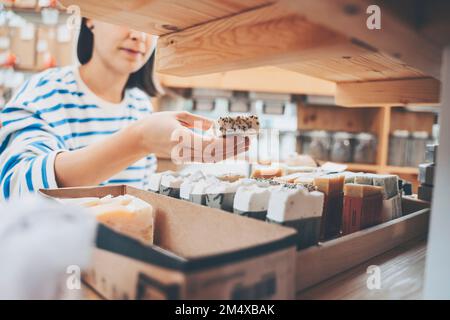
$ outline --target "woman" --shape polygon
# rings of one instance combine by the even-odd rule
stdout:
[[[156,157],[169,158],[178,141],[172,141],[171,136],[174,132],[193,138],[198,138],[191,129],[197,121],[205,131],[213,124],[210,120],[185,112],[160,112],[151,114],[151,105],[148,97],[157,94],[152,76],[154,56],[155,38],[144,33],[90,19],[83,19],[78,42],[77,52],[81,65],[50,69],[34,76],[22,86],[1,112],[0,147],[0,194],[3,199],[44,188],[67,187],[124,183],[140,188],[146,188],[149,174],[155,169]],[[226,144],[229,140],[199,137],[201,142],[196,149],[190,145],[183,146],[183,150],[193,151],[197,154],[212,146]],[[248,140],[235,145],[232,154],[220,153],[223,158],[248,150]]]

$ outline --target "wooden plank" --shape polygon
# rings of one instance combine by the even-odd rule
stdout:
[[[440,99],[440,85],[439,81],[432,78],[420,78],[416,79],[391,80],[383,81],[355,82],[346,82],[338,83],[336,89],[336,102],[338,105],[353,106],[370,106],[391,105],[435,105],[439,103]]]
[[[389,132],[391,120],[391,109],[389,106],[381,107],[377,122],[379,127],[378,135],[377,156],[377,164],[382,167],[387,165],[388,154],[389,148]]]
[[[391,119],[390,133],[396,130],[419,131],[426,131],[431,135],[433,126],[437,117],[436,113],[428,112],[413,112],[406,110],[402,108],[392,108]]]
[[[214,0],[197,0],[193,1],[181,0],[128,0],[124,1],[116,0],[104,0],[100,1],[86,0],[61,0],[62,6],[76,5],[80,7],[82,16],[97,19],[114,24],[122,25],[126,25],[138,30],[157,35],[160,35],[172,32],[179,31],[192,26],[223,17],[228,16],[256,7],[265,5],[274,1],[272,0],[245,0],[247,1],[233,0],[220,1]]]
[[[157,74],[162,84],[167,87],[186,88],[202,88],[264,92],[321,95],[334,96],[335,92],[335,83],[328,81],[300,74],[296,72],[285,70],[275,67],[267,66],[269,67],[263,67],[240,70],[189,77],[180,77],[161,74]]]
[[[158,44],[157,69],[161,73],[174,75],[185,76],[195,75],[255,67],[263,65],[275,65],[303,61],[351,56],[367,53],[367,48],[356,45],[346,37],[307,21],[297,13],[293,13],[284,6],[278,3],[269,6],[239,14],[226,19],[220,19],[161,37]]]
[[[301,61],[281,66],[283,68],[327,80],[336,82],[359,81],[381,80],[390,79],[423,77],[423,73],[405,64],[399,60],[378,52],[370,52],[360,55],[354,55],[342,56],[334,58],[306,61]]]
[[[298,129],[303,130],[316,130],[339,131],[344,131],[357,133],[362,132],[370,132],[378,135],[379,127],[378,115],[380,112],[380,108],[348,108],[333,106],[312,105],[298,104]]]
[[[378,2],[381,9],[381,29],[377,30],[371,30],[367,28],[366,23],[368,16],[366,9],[374,2],[369,0],[284,0],[283,2],[295,9],[309,20],[324,26],[341,34],[345,34],[389,55],[399,59],[433,77],[440,79],[441,51],[441,47],[437,45],[418,33],[415,28],[407,24],[396,16],[383,2]]]
[[[376,256],[408,241],[425,236],[428,230],[429,209],[422,209],[422,210],[368,229],[364,230],[333,240],[325,242],[317,246],[302,250],[298,252],[296,265],[297,271],[296,284],[297,292],[307,288],[355,266]],[[409,206],[407,203],[413,201],[404,199],[403,204]],[[417,205],[425,206],[418,203]]]

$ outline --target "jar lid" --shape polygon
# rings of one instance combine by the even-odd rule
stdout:
[[[375,139],[375,136],[373,134],[369,133],[361,132],[363,133],[359,133],[355,135],[355,138],[359,140],[371,140]]]
[[[306,132],[305,133],[304,135],[311,137],[318,138],[329,138],[329,133],[327,131],[321,130],[315,130]]]
[[[392,134],[394,137],[405,138],[409,137],[409,131],[405,130],[395,130]]]
[[[412,137],[418,139],[428,139],[429,135],[429,133],[425,131],[416,131],[412,132]]]
[[[350,133],[346,132],[335,132],[333,136],[336,139],[350,139],[354,137],[354,135]]]

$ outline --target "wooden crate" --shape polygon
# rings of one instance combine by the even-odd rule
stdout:
[[[410,240],[425,236],[428,230],[429,217],[430,211],[428,203],[404,197],[402,203],[404,216],[376,226],[363,230],[302,250],[297,252],[296,269],[296,286],[297,292],[301,291],[305,289],[368,260]]]

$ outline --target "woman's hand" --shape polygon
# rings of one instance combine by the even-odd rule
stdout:
[[[189,129],[196,128],[207,131],[212,125],[212,121],[206,118],[194,115],[187,112],[159,112],[148,116],[106,138],[80,149],[58,153],[55,160],[55,175],[59,187],[68,187],[96,185],[116,174],[152,152],[161,158],[171,158],[176,164],[189,161],[208,162],[217,162],[241,153],[248,150],[249,144],[248,138],[237,137],[225,138],[209,137],[195,133]]]
[[[192,129],[197,129],[197,131],[207,131],[213,124],[213,120],[183,111],[181,112],[160,112],[152,114],[134,124],[138,131],[142,148],[148,153],[153,153],[160,158],[169,158],[178,163],[188,161],[211,162],[217,162],[244,152],[248,150],[249,146],[249,139],[241,137],[218,138],[211,135],[202,135],[191,130]]]

